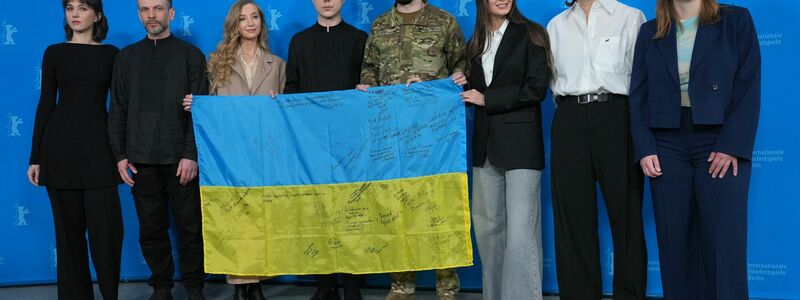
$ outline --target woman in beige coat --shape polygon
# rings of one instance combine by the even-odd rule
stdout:
[[[208,64],[208,71],[211,82],[210,94],[227,96],[268,95],[273,97],[283,92],[285,81],[285,61],[271,53],[268,46],[267,30],[263,21],[263,13],[259,6],[250,0],[238,0],[230,9],[224,23],[224,35],[216,50],[212,52]],[[261,288],[260,281],[267,278],[259,277],[246,277],[230,275],[227,278],[228,283],[235,285],[234,299],[260,300],[264,298]],[[190,111],[192,102],[192,95],[187,95],[183,103],[185,110]]]

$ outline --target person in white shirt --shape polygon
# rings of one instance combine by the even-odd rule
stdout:
[[[549,42],[545,28],[525,18],[516,7],[516,0],[483,0],[477,2],[477,17],[475,31],[467,47],[468,68],[470,89],[462,94],[463,101],[475,106],[473,145],[473,199],[472,212],[477,244],[483,266],[483,298],[487,300],[504,299],[542,299],[541,195],[541,176],[545,163],[541,116],[541,103],[546,96],[551,73]]]
[[[555,76],[551,86],[557,108],[553,119],[551,139],[551,168],[558,286],[562,299],[600,299],[602,294],[596,187],[599,183],[607,210],[613,241],[613,299],[645,299],[647,259],[642,218],[643,173],[634,163],[628,117],[628,99],[634,46],[639,29],[646,19],[641,11],[614,0],[576,0],[567,2],[569,7],[550,21],[547,28],[551,40]]]

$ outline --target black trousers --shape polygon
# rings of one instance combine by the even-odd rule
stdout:
[[[614,276],[613,283],[614,299],[644,299],[646,286],[646,249],[643,230],[642,211],[643,175],[638,165],[633,162],[628,116],[628,104],[626,96],[614,96],[607,102],[580,104],[575,101],[559,99],[552,127],[551,171],[554,215],[557,276],[561,300],[601,299],[602,292],[598,230],[597,194],[596,187],[598,183],[603,194],[610,222],[614,251]]]
[[[173,288],[174,265],[172,253],[172,247],[168,231],[170,224],[169,212],[171,208],[176,229],[180,259],[179,264],[184,284],[187,289],[195,289],[202,288],[204,283],[203,249],[199,187],[199,182],[197,178],[184,186],[179,183],[180,178],[175,175],[177,171],[177,164],[170,165],[136,165],[138,173],[133,176],[135,183],[132,190],[139,221],[140,233],[140,244],[143,255],[152,273],[149,283],[154,289],[169,289]]]
[[[96,272],[100,291],[104,299],[117,299],[123,237],[123,227],[118,188],[114,187],[79,190],[48,189],[53,214],[56,235],[57,259],[58,298],[65,300],[94,298],[86,238],[88,230],[89,245],[91,256]]]
[[[324,275],[315,275],[317,285],[319,289],[323,290],[327,290],[334,289],[338,287],[338,274],[328,274]],[[365,277],[362,275],[345,274],[341,274],[342,278],[342,287],[347,289],[354,288],[359,289],[364,285],[365,281]]]

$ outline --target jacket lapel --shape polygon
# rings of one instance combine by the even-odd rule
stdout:
[[[709,50],[718,36],[720,32],[719,26],[720,22],[713,24],[699,24],[697,29],[697,33],[694,47],[692,55],[690,71],[695,70],[696,66],[700,63],[705,55]]]
[[[673,25],[668,35],[661,38],[656,41],[657,47],[664,61],[675,84],[678,85],[680,84],[678,69],[677,47],[676,32],[676,27],[677,26]]]
[[[485,71],[483,68],[481,61],[481,56],[476,57],[478,58],[473,59],[472,64],[471,76],[474,81],[471,85],[471,87],[476,89],[482,92],[487,88],[485,80]]]
[[[233,72],[234,70],[235,75],[239,77],[239,81],[241,85],[241,90],[243,91],[247,90],[247,86],[245,73],[241,63],[239,58],[238,60],[238,53],[234,63],[232,66]],[[230,83],[233,83],[232,79]]]
[[[269,53],[263,52],[260,60],[259,61],[259,68],[255,74],[253,80],[252,85],[250,88],[250,94],[254,96],[266,79],[270,74],[272,70],[273,56]],[[280,91],[274,91],[277,93]]]
[[[523,25],[511,23],[509,22],[508,26],[501,40],[499,47],[495,56],[494,64],[494,68],[492,76],[492,83],[495,83],[496,75],[501,73],[501,69],[508,55],[508,52],[514,47],[512,47],[517,35],[518,35],[524,30]]]

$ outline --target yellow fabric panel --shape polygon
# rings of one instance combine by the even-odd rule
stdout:
[[[467,175],[462,172],[421,177],[359,183],[244,188],[236,187],[201,187],[205,257],[205,269],[207,273],[258,276],[346,273],[361,274],[449,268],[473,265],[472,254]]]

